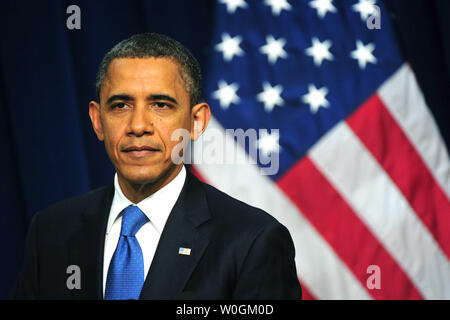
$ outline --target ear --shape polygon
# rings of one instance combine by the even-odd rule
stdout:
[[[190,132],[191,140],[197,140],[205,130],[209,122],[211,115],[210,106],[206,103],[203,102],[196,105],[191,108],[191,130]]]
[[[102,127],[100,112],[100,104],[94,101],[89,102],[89,114],[93,127],[94,130],[99,140],[102,141],[104,140],[103,128]]]

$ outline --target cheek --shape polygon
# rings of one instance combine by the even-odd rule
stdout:
[[[116,154],[117,150],[116,151],[121,135],[121,129],[113,123],[105,121],[103,128],[104,136],[105,140],[105,144],[109,154],[112,156]]]
[[[171,139],[174,128],[169,124],[162,122],[158,125],[159,133],[160,137],[165,148],[166,153],[170,151],[174,142]]]
[[[161,122],[159,125],[159,131],[161,138],[166,150],[166,157],[170,155],[174,147],[179,144],[182,138],[179,138],[179,134],[177,131],[177,135],[174,135],[174,140],[172,140],[172,136],[175,130],[182,128],[188,130],[189,125],[189,121],[183,121],[179,120],[168,123]]]

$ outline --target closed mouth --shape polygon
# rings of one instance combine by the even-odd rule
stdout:
[[[124,152],[143,151],[161,151],[158,149],[153,147],[147,146],[131,146],[126,148],[125,147],[122,151]]]

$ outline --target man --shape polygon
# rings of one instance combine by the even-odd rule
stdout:
[[[80,196],[60,202],[36,214],[29,232],[24,266],[13,296],[18,299],[166,299],[188,298],[209,299],[301,299],[301,289],[298,281],[294,259],[294,248],[289,232],[269,214],[236,200],[200,181],[185,169],[183,163],[172,162],[172,154],[179,141],[172,141],[171,136],[175,129],[186,129],[194,141],[206,130],[211,111],[207,103],[200,102],[201,88],[201,74],[199,65],[187,49],[173,39],[157,34],[138,34],[117,44],[103,59],[97,75],[97,93],[99,102],[90,101],[89,112],[94,130],[99,140],[104,141],[106,150],[116,169],[114,183]]]

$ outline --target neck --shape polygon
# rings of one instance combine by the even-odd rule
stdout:
[[[170,169],[166,172],[160,177],[154,181],[143,183],[138,183],[130,181],[125,178],[117,171],[119,185],[125,197],[135,204],[139,203],[141,201],[161,189],[172,181],[178,174],[181,170],[184,164],[181,164]]]

